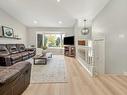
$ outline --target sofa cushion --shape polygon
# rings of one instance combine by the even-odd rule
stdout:
[[[18,44],[16,45],[19,52],[24,52],[25,50],[25,45],[23,44]]]
[[[21,52],[21,54],[24,58],[24,56],[28,56],[30,54],[27,52]]]
[[[13,60],[11,61],[16,60],[17,60],[23,57],[22,56],[22,55],[18,53],[19,54],[14,54],[10,55],[10,58]]]
[[[7,48],[6,49],[6,45],[2,44],[0,44],[0,56],[4,56],[9,54],[9,52]]]
[[[26,56],[30,53],[26,52],[22,52],[23,57],[24,56]]]
[[[10,53],[13,54],[18,53],[19,52],[15,44],[7,44],[7,47]]]

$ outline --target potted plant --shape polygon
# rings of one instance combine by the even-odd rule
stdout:
[[[43,51],[41,52],[44,54],[48,53],[46,52],[47,46],[42,46]]]

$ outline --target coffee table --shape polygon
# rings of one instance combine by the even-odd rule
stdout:
[[[35,66],[36,64],[36,60],[41,60],[44,61],[40,64],[45,65],[47,64],[47,58],[49,58],[45,55],[36,55],[33,57],[34,63]]]

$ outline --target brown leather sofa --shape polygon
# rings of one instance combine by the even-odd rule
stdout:
[[[22,93],[27,87],[30,83],[31,65],[29,62],[21,61],[23,62],[19,62],[11,66],[0,66],[0,95],[21,95]]]
[[[0,66],[10,66],[18,62],[26,60],[34,56],[35,56],[36,52],[36,49],[32,48],[25,48],[24,44],[0,44]]]

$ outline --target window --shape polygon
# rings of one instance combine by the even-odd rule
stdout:
[[[49,33],[51,34],[42,34],[42,36],[39,34],[37,34],[37,46],[38,48],[47,47],[52,47],[50,48],[57,47],[63,47],[63,41],[65,34],[53,34]]]
[[[41,34],[37,34],[37,48],[41,48],[43,45],[43,35]]]

